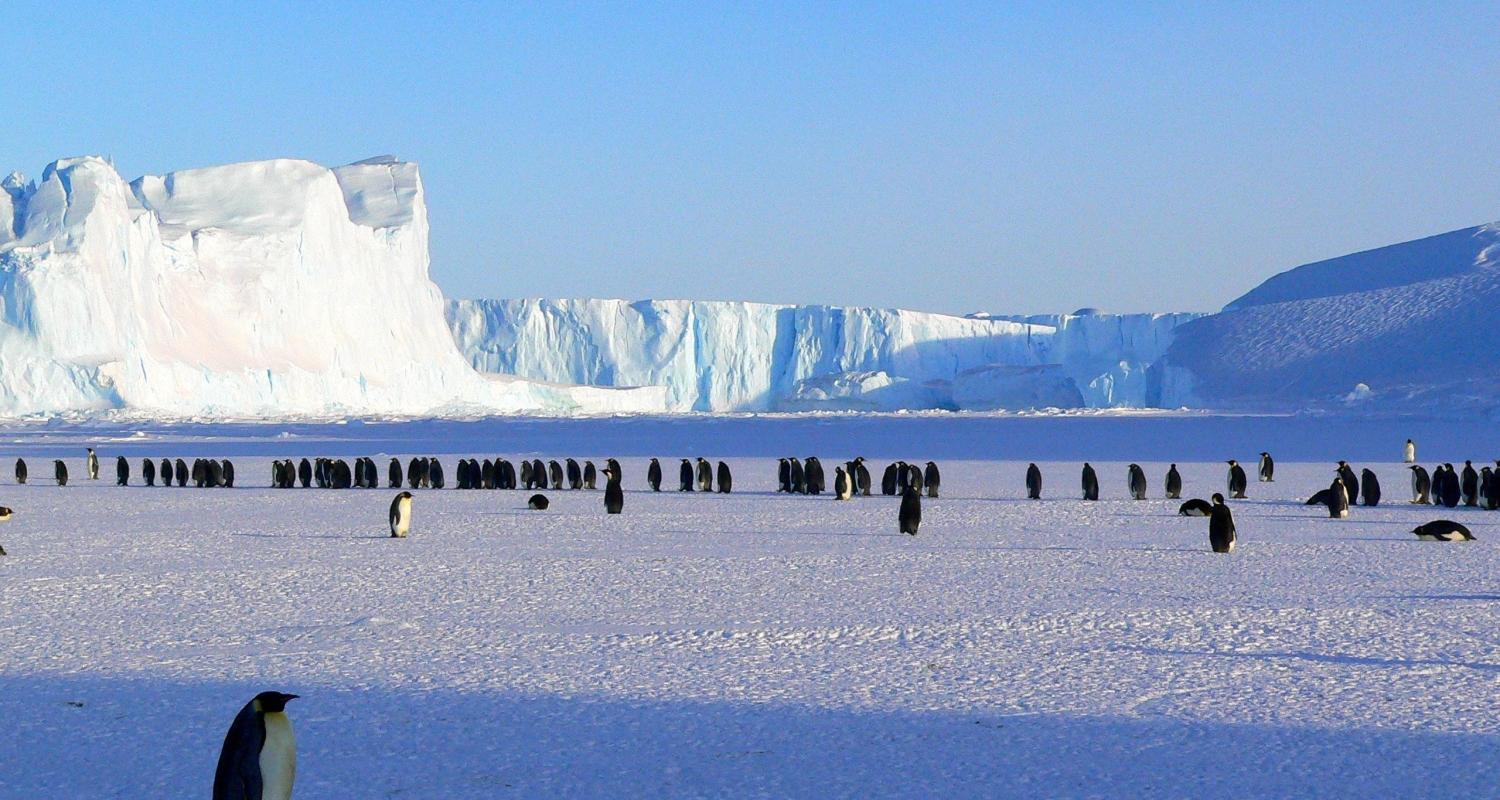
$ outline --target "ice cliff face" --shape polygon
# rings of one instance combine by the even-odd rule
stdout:
[[[128,185],[104,159],[87,157],[55,161],[36,183],[14,174],[0,185],[0,412],[11,415],[128,409],[168,415],[427,414],[449,411],[588,410],[651,410],[663,407],[661,390],[623,391],[558,386],[478,375],[458,352],[443,319],[443,297],[428,277],[428,229],[422,186],[416,165],[384,157],[333,169],[298,160],[253,162],[142,177]]]
[[[590,300],[460,300],[447,303],[447,320],[464,355],[480,371],[548,381],[616,386],[663,386],[671,409],[699,411],[965,409],[1143,406],[1148,394],[1146,370],[1171,345],[1173,329],[1196,315],[1058,315],[1034,317],[960,317],[900,310],[723,302]]]
[[[1186,397],[1206,407],[1283,410],[1325,407],[1408,412],[1495,410],[1500,389],[1500,351],[1491,340],[1500,323],[1500,222],[1305,265],[1275,276],[1227,306],[1224,312],[1183,325],[1167,357],[1157,365],[1165,400]]]

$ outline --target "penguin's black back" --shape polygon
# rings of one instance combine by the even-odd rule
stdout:
[[[1363,469],[1361,477],[1361,484],[1363,504],[1368,507],[1378,507],[1381,497],[1381,489],[1377,478],[1373,470]]]
[[[1228,507],[1221,503],[1213,506],[1209,519],[1209,530],[1211,549],[1217,553],[1228,553],[1236,538],[1235,526],[1232,513]]]
[[[914,487],[908,486],[902,496],[898,519],[901,533],[916,535],[921,522],[922,515],[920,494]]]
[[[1026,477],[1026,483],[1028,499],[1040,499],[1042,490],[1042,474],[1039,468],[1035,463],[1031,463],[1028,467]]]

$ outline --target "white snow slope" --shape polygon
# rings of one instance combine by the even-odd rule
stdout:
[[[1282,463],[1275,484],[1251,484],[1251,499],[1233,503],[1242,543],[1229,557],[1208,552],[1205,520],[1179,517],[1159,492],[1165,463],[1145,460],[1151,500],[1125,500],[1125,438],[1180,454],[1240,437],[1240,420],[1189,419],[1166,441],[1142,420],[1008,420],[943,416],[894,420],[542,420],[414,427],[450,438],[405,438],[412,426],[246,428],[28,429],[8,433],[0,498],[17,516],[0,527],[0,651],[0,798],[170,798],[207,796],[225,727],[254,692],[275,688],[303,696],[289,707],[299,742],[298,799],[560,797],[1493,798],[1500,779],[1500,615],[1493,579],[1500,566],[1500,514],[1406,505],[1402,464],[1365,462],[1385,480],[1386,503],[1335,521],[1298,501],[1330,480],[1331,462]],[[385,537],[390,491],[263,490],[270,455],[441,452],[452,476],[453,454],[509,441],[475,456],[605,457],[600,441],[625,441],[625,514],[605,516],[600,492],[554,492],[551,512],[526,512],[524,492],[417,491],[411,539]],[[935,447],[1055,452],[1059,443],[1088,454],[1104,481],[1101,503],[1077,500],[1078,461],[1042,460],[1045,500],[1021,500],[1025,461],[944,461],[943,497],[926,501],[920,536],[897,535],[894,498],[793,497],[772,493],[775,462],[743,451],[812,453],[808,432],[823,433],[825,461],[851,456],[854,444],[920,461]],[[98,444],[110,474],[112,456],[235,455],[241,489],[122,488],[82,479],[82,444]],[[734,495],[643,491],[644,455],[700,455],[666,445],[680,428],[709,431],[737,475]],[[1358,440],[1305,435],[1327,428],[1259,420],[1260,441],[1284,438],[1310,450],[1398,452],[1405,429]],[[1461,544],[1417,542],[1408,529],[1439,515],[1464,521],[1479,540]],[[1223,489],[1223,462],[1176,457],[1191,497]],[[60,489],[39,478],[47,457],[68,457],[76,481]],[[7,467],[17,453],[32,459],[33,483],[15,487]],[[1423,457],[1461,461],[1462,452],[1419,436]],[[1471,456],[1494,455],[1495,438],[1480,431]],[[1079,427],[1082,435],[1059,441],[1057,426]],[[1253,460],[1253,448],[1218,453]]]
[[[330,170],[298,159],[254,162],[146,176],[128,184],[102,158],[86,157],[56,161],[33,184],[14,173],[0,190],[0,416],[128,409],[144,414],[240,416],[582,410],[660,410],[664,394],[657,389],[624,392],[481,377],[464,362],[443,322],[441,293],[428,277],[428,226],[417,165],[382,157]]]
[[[1500,388],[1500,348],[1493,339],[1500,326],[1500,222],[1305,265],[1276,276],[1227,306],[1224,312],[1182,325],[1166,358],[1158,362],[1163,405],[1185,404],[1218,408],[1288,409],[1339,406],[1348,401],[1362,408],[1430,414],[1496,410]]]
[[[482,371],[564,383],[665,386],[671,409],[704,411],[966,409],[1142,406],[1147,397],[1146,369],[1170,347],[1173,330],[1197,314],[1059,315],[1024,317],[961,317],[894,309],[794,306],[736,302],[653,300],[450,300],[445,309],[457,343],[473,365]]]

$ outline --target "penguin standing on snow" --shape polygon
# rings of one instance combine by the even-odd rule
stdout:
[[[1446,462],[1443,466],[1444,477],[1441,493],[1441,501],[1444,506],[1451,508],[1455,507],[1459,504],[1462,493],[1458,476],[1452,464]]]
[[[68,481],[68,471],[65,463],[61,460],[54,460],[54,467],[55,479],[58,486],[65,487]]]
[[[836,467],[836,471],[834,484],[835,500],[850,500],[853,492],[852,483],[847,473],[843,467]]]
[[[796,494],[805,494],[805,472],[801,462],[794,457],[789,459],[790,467],[790,481],[791,493]]]
[[[584,465],[583,474],[584,489],[592,491],[597,489],[597,482],[598,472],[597,468],[591,460],[586,460]]]
[[[651,458],[647,471],[648,485],[652,492],[661,492],[662,472],[661,466],[657,458]]]
[[[696,459],[696,473],[698,486],[698,490],[702,492],[713,492],[713,473],[711,465],[702,456]]]
[[[125,457],[119,456],[117,460],[116,470],[117,474],[117,485],[122,486],[128,485],[130,472],[129,464]]]
[[[1227,488],[1232,499],[1245,499],[1248,482],[1246,473],[1236,460],[1228,460]]]
[[[679,492],[693,492],[695,479],[693,464],[686,458],[682,458],[679,470]]]
[[[1180,499],[1182,488],[1182,480],[1175,463],[1170,465],[1165,481],[1166,499]]]
[[[729,467],[725,461],[717,461],[717,480],[719,493],[729,494],[732,490],[732,475]]]
[[[1409,438],[1406,442],[1404,449],[1404,463],[1415,463],[1416,459],[1416,450],[1413,440]]]
[[[607,514],[616,515],[622,512],[624,500],[620,474],[612,468],[605,468],[606,485],[604,495],[604,503]]]
[[[147,487],[154,486],[156,474],[155,464],[152,459],[148,458],[142,460],[141,470],[144,483]]]
[[[1412,532],[1421,540],[1432,541],[1471,541],[1475,539],[1467,527],[1459,523],[1447,520],[1437,520],[1414,528]]]
[[[1128,487],[1131,497],[1135,500],[1145,500],[1148,491],[1145,473],[1139,465],[1133,463],[1128,466]]]
[[[90,480],[98,480],[99,464],[97,454],[93,448],[86,448],[87,452],[87,472]]]
[[[893,463],[887,466],[883,473],[881,484],[882,494],[886,496],[893,496],[897,493],[898,479],[898,465]]]
[[[1349,516],[1349,493],[1342,477],[1336,477],[1329,489],[1327,504],[1330,518],[1342,519]]]
[[[15,476],[18,484],[24,485],[27,481],[28,475],[28,469],[25,460],[18,457],[15,467]]]
[[[1260,482],[1274,482],[1274,461],[1268,452],[1261,452],[1260,457],[1258,472]]]
[[[566,458],[566,477],[569,490],[581,490],[583,482],[581,468],[578,462],[572,458]]]
[[[1371,507],[1378,507],[1381,497],[1381,489],[1375,473],[1369,469],[1363,469],[1361,477],[1361,487],[1364,506]]]
[[[158,474],[161,481],[161,485],[165,487],[172,485],[174,478],[174,471],[171,461],[166,458],[162,458],[160,464],[160,469]]]
[[[299,696],[270,691],[257,694],[236,716],[225,737],[214,778],[212,800],[290,800],[296,771],[296,747],[291,722],[285,711],[286,704]]]
[[[925,466],[924,477],[924,481],[928,498],[939,498],[939,490],[941,478],[939,469],[934,461],[928,461]]]
[[[1084,463],[1082,470],[1081,484],[1082,484],[1083,499],[1087,501],[1097,501],[1099,496],[1099,486],[1096,473],[1090,464]]]
[[[790,493],[790,477],[791,473],[789,460],[783,457],[778,459],[778,493]]]
[[[871,496],[872,483],[871,478],[871,474],[862,457],[855,458],[856,468],[856,473],[854,476],[854,482],[857,493],[867,497]]]
[[[1352,468],[1345,460],[1338,462],[1338,475],[1342,479],[1350,499],[1355,501],[1359,496],[1359,481]]]
[[[410,532],[411,522],[411,510],[413,495],[408,491],[402,491],[395,496],[390,506],[389,513],[390,535],[394,538],[406,538]]]
[[[1409,467],[1411,472],[1412,480],[1411,484],[1412,488],[1412,504],[1431,504],[1431,479],[1425,469],[1419,465],[1413,465]]]
[[[1042,485],[1042,474],[1038,466],[1034,462],[1029,464],[1026,474],[1026,487],[1028,499],[1037,500],[1041,499]]]
[[[1471,461],[1466,460],[1461,475],[1461,494],[1463,505],[1472,507],[1477,505],[1479,490],[1479,475],[1473,467]]]
[[[1209,520],[1209,537],[1212,550],[1216,553],[1231,553],[1236,544],[1237,536],[1232,513],[1228,506],[1224,504],[1222,495],[1215,494]]]
[[[1493,471],[1489,466],[1485,466],[1480,470],[1479,481],[1479,498],[1478,502],[1480,507],[1487,510],[1493,510],[1492,500],[1493,496]]]
[[[234,466],[229,459],[224,459],[222,467],[223,478],[222,485],[226,488],[234,488],[235,472]]]
[[[913,536],[917,535],[921,520],[921,499],[920,494],[914,487],[908,486],[902,496],[898,519],[901,533],[905,533]]]
[[[804,493],[814,495],[820,495],[826,489],[825,474],[820,460],[816,456],[807,458],[804,464]]]

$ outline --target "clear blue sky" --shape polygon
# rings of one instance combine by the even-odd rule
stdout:
[[[478,5],[395,3],[259,4],[6,2],[5,66],[0,81],[0,166],[36,175],[51,159],[86,153],[110,154],[126,175],[290,155],[333,165],[387,152],[420,162],[429,195],[434,277],[451,296],[687,297],[1016,312],[1067,311],[1087,304],[1120,311],[1216,308],[1276,271],[1318,259],[1500,218],[1500,3],[1467,4],[1073,4],[1043,9],[995,4],[598,4]]]

